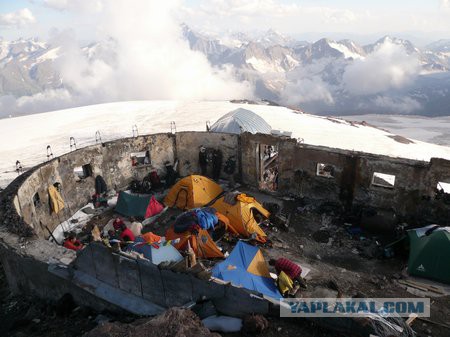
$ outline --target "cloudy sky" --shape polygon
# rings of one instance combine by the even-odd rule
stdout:
[[[186,0],[178,0],[176,6],[172,6],[174,13],[178,20],[196,28],[212,32],[218,32],[226,30],[241,31],[261,31],[271,28],[300,39],[315,39],[324,35],[332,37],[337,34],[354,38],[359,35],[362,39],[375,39],[381,35],[392,34],[403,37],[416,38],[416,42],[450,37],[450,0],[381,0],[375,1],[345,0]],[[79,0],[0,0],[0,36],[6,39],[27,38],[36,36],[46,39],[54,30],[75,29],[80,39],[89,40],[97,28],[95,14],[102,10],[102,0],[83,1]],[[134,0],[129,0],[129,6],[133,6]],[[157,4],[156,0],[148,0]]]

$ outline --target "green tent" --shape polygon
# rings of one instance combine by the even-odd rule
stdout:
[[[410,249],[408,265],[408,273],[411,275],[422,277],[450,284],[450,232],[443,228],[439,228],[426,235],[425,231],[431,227],[431,226],[421,229],[408,231],[410,243]]]
[[[128,217],[132,216],[141,218],[145,217],[147,207],[148,207],[151,197],[151,195],[134,194],[121,191],[119,194],[117,202],[115,209],[116,212]]]

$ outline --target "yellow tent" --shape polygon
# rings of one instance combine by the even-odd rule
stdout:
[[[236,198],[236,203],[232,205],[226,202],[223,197],[220,198],[211,206],[219,212],[225,215],[229,220],[232,227],[241,235],[245,237],[250,237],[254,232],[257,236],[257,241],[266,242],[266,235],[260,227],[254,217],[254,211],[260,213],[263,217],[267,218],[271,215],[263,206],[252,197],[247,196],[244,194],[239,194]]]
[[[206,177],[198,175],[192,175],[184,178],[177,182],[169,191],[164,201],[164,205],[171,207],[177,207],[181,209],[188,209],[205,206],[224,191],[222,189],[218,184]]]

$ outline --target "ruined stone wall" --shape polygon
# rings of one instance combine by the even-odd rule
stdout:
[[[73,294],[79,302],[96,307],[106,307],[123,296],[109,297],[113,288],[129,299],[138,298],[137,302],[118,302],[118,307],[132,306],[142,308],[140,301],[154,302],[162,307],[176,302],[181,305],[204,296],[215,296],[220,294],[216,304],[225,313],[236,313],[236,302],[243,304],[244,290],[232,287],[208,283],[186,274],[180,275],[170,271],[158,270],[153,266],[113,255],[103,247],[89,246],[84,252],[84,261],[78,259],[74,266],[59,266],[67,256],[75,253],[45,241],[51,231],[61,222],[71,216],[76,210],[85,205],[94,192],[94,177],[100,173],[111,188],[124,188],[133,179],[140,179],[148,173],[150,166],[132,167],[131,162],[131,153],[149,151],[152,165],[164,176],[164,163],[179,159],[179,171],[182,176],[199,172],[198,153],[200,145],[210,148],[220,148],[223,153],[223,164],[230,155],[238,157],[238,167],[241,172],[242,182],[250,186],[258,187],[259,168],[258,164],[259,144],[277,146],[279,153],[279,187],[277,193],[281,195],[289,194],[310,199],[318,203],[327,202],[340,203],[349,211],[370,207],[393,212],[403,219],[415,221],[419,224],[436,223],[445,224],[450,219],[449,204],[443,199],[436,199],[436,182],[450,182],[450,161],[433,158],[430,163],[386,157],[300,144],[295,140],[266,135],[244,134],[240,136],[202,132],[183,132],[175,134],[159,134],[124,139],[79,149],[36,167],[20,176],[2,192],[0,200],[0,214],[4,226],[0,230],[0,257],[10,285],[17,291],[36,294],[41,297],[55,299],[68,292]],[[63,212],[56,215],[49,213],[48,186],[60,182],[66,206]],[[374,172],[395,175],[395,184],[391,187],[374,186],[373,181]],[[90,164],[93,174],[80,181],[74,174],[74,167]],[[333,174],[331,178],[316,175],[318,162],[333,166]],[[22,228],[29,225],[37,236],[28,239],[20,237],[30,233]],[[248,299],[246,311],[256,308],[261,304]],[[34,201],[35,194],[39,195],[39,204]],[[86,281],[93,282],[91,288],[86,286]],[[101,292],[105,298],[98,297]]]
[[[220,148],[223,154],[222,171],[228,157],[234,155],[238,160],[236,173],[241,172],[242,183],[258,188],[259,170],[258,164],[259,144],[276,146],[279,150],[279,165],[278,194],[289,194],[314,200],[340,203],[347,210],[362,208],[372,208],[391,211],[406,219],[418,218],[418,221],[435,221],[446,216],[449,208],[445,201],[435,199],[437,182],[450,182],[450,161],[432,158],[431,163],[393,158],[300,144],[293,139],[284,139],[277,136],[244,134],[240,136],[227,134],[200,132],[183,132],[175,134],[159,134],[136,137],[95,145],[68,153],[32,170],[24,181],[20,183],[12,202],[18,214],[40,237],[47,238],[57,225],[71,216],[78,209],[86,204],[94,192],[95,175],[102,175],[110,188],[122,189],[133,179],[140,180],[149,173],[151,166],[156,167],[160,176],[164,177],[165,172],[164,167],[165,162],[173,163],[175,159],[179,160],[178,170],[181,176],[200,172],[198,161],[198,152],[201,145],[213,149]],[[48,186],[55,183],[61,183],[62,195],[66,203],[65,209],[57,215],[50,213],[48,193]],[[395,175],[395,184],[391,189],[372,184],[374,172]],[[141,165],[134,168],[131,164],[131,153],[150,151],[151,165]],[[93,172],[92,176],[80,180],[75,177],[74,168],[90,163]],[[319,162],[333,167],[333,177],[329,178],[316,175]],[[40,201],[36,203],[34,199],[37,193]],[[212,165],[208,166],[211,175]],[[426,218],[420,220],[420,214]]]
[[[221,176],[224,176],[223,167],[227,159],[233,155],[238,159],[239,157],[239,136],[234,134],[203,132],[180,132],[176,134],[176,150],[179,161],[179,172],[181,176],[186,176],[192,174],[200,174],[199,159],[199,150],[200,146],[210,149],[220,149],[223,155]],[[212,177],[212,165],[208,164],[208,175]]]
[[[446,160],[433,158],[430,163],[426,162],[381,156],[301,144],[293,139],[285,139],[268,135],[262,135],[242,134],[241,139],[242,151],[242,174],[244,182],[251,185],[258,186],[258,144],[275,145],[279,148],[279,166],[278,193],[316,200],[318,203],[329,202],[339,203],[346,210],[358,213],[370,208],[384,212],[391,217],[397,217],[396,221],[402,220],[414,224],[424,223],[428,221],[441,223],[449,213],[450,205],[436,199],[436,187],[438,182],[450,182],[450,161]],[[395,182],[392,187],[378,186],[373,182],[375,172],[395,176]],[[319,163],[332,166],[333,170],[333,177],[325,177],[317,175],[317,167]],[[422,218],[423,213],[427,215],[427,219]]]
[[[95,177],[99,175],[103,176],[109,188],[120,189],[126,187],[131,180],[136,179],[140,180],[149,173],[151,167],[155,167],[160,175],[165,174],[164,165],[166,161],[173,162],[175,154],[174,136],[170,134],[157,134],[125,139],[91,146],[68,153],[45,164],[34,170],[18,189],[14,204],[19,214],[34,230],[39,237],[48,238],[49,232],[54,230],[58,224],[72,216],[78,209],[87,204],[91,197],[95,192]],[[58,214],[51,213],[48,192],[48,187],[56,183],[61,183],[61,193],[66,205],[64,209]],[[131,166],[131,153],[150,151],[151,165]],[[88,164],[92,167],[92,175],[80,180],[76,176],[74,169]],[[39,197],[39,202],[36,202],[36,193]]]

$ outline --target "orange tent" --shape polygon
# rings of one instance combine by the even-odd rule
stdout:
[[[198,175],[192,175],[184,178],[177,182],[169,191],[164,201],[164,205],[171,207],[177,207],[181,209],[190,209],[204,206],[213,200],[223,192],[223,189],[217,183],[206,177]]]
[[[218,221],[222,222],[224,224],[225,228],[226,231],[231,233],[235,235],[237,235],[240,233],[230,224],[230,220],[227,217],[222,214],[218,212],[216,212],[216,215],[218,219]]]
[[[240,194],[236,196],[236,201],[234,205],[228,203],[224,200],[224,196],[220,198],[211,206],[219,212],[226,216],[229,220],[231,227],[237,231],[241,235],[245,237],[250,237],[254,232],[256,235],[256,239],[261,242],[266,242],[266,235],[260,227],[254,217],[254,212],[260,213],[263,217],[267,218],[271,215],[263,206],[252,197],[250,197],[244,194]]]
[[[207,231],[203,229],[199,229],[198,234],[193,234],[188,231],[181,233],[175,233],[173,227],[170,227],[167,231],[165,236],[167,240],[174,240],[179,238],[181,241],[174,245],[178,250],[185,250],[187,247],[188,240],[197,257],[204,258],[224,258],[223,254],[214,242]]]

